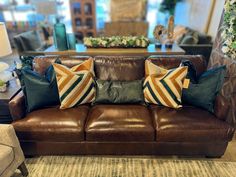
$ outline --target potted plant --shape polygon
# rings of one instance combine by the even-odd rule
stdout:
[[[160,4],[160,8],[159,10],[164,13],[168,12],[170,16],[171,15],[174,15],[175,11],[175,8],[177,3],[182,1],[184,0],[165,0]]]
[[[5,92],[7,90],[7,86],[5,82],[1,80],[0,81],[0,92]]]

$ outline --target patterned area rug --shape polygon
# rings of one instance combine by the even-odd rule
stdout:
[[[228,162],[208,160],[179,160],[161,159],[153,157],[102,157],[70,156],[43,156],[45,157],[32,158],[25,160],[29,171],[29,177],[236,177],[236,162]],[[21,176],[18,172],[12,176],[17,177]]]

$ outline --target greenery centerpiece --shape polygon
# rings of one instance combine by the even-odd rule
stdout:
[[[224,22],[222,28],[223,28],[221,36],[222,36],[224,43],[223,41],[222,51],[226,57],[232,58],[232,59],[236,60],[236,0],[227,0],[224,7]]]
[[[149,44],[150,43],[149,39],[143,36],[114,36],[110,37],[99,37],[95,38],[91,37],[85,37],[84,40],[84,44],[86,47],[93,48],[146,48]]]

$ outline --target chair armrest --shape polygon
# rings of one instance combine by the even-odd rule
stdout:
[[[227,98],[224,98],[220,93],[216,98],[214,108],[214,112],[217,118],[219,118],[221,120],[225,121],[227,117],[229,111],[230,105],[226,99]]]
[[[25,99],[24,95],[22,91],[20,91],[17,95],[13,97],[9,103],[9,108],[11,116],[13,120],[17,120],[23,118],[25,116],[26,112],[26,106]]]
[[[20,165],[25,159],[22,149],[21,149],[19,141],[17,137],[14,129],[12,125],[8,124],[0,124],[0,144],[6,146],[11,147],[13,149],[14,155],[14,163]]]
[[[15,131],[12,125],[8,124],[0,124],[0,144],[3,145],[9,146],[15,148],[16,148],[20,147],[18,139],[15,133]]]

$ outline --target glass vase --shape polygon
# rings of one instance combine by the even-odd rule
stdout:
[[[70,33],[66,35],[68,36],[67,37],[68,49],[71,50],[75,50],[76,48],[76,39],[75,34],[71,33]]]
[[[58,49],[60,51],[68,50],[67,40],[66,29],[64,24],[62,23],[56,23],[54,26],[54,33],[53,38],[54,36],[54,42],[56,49]]]

